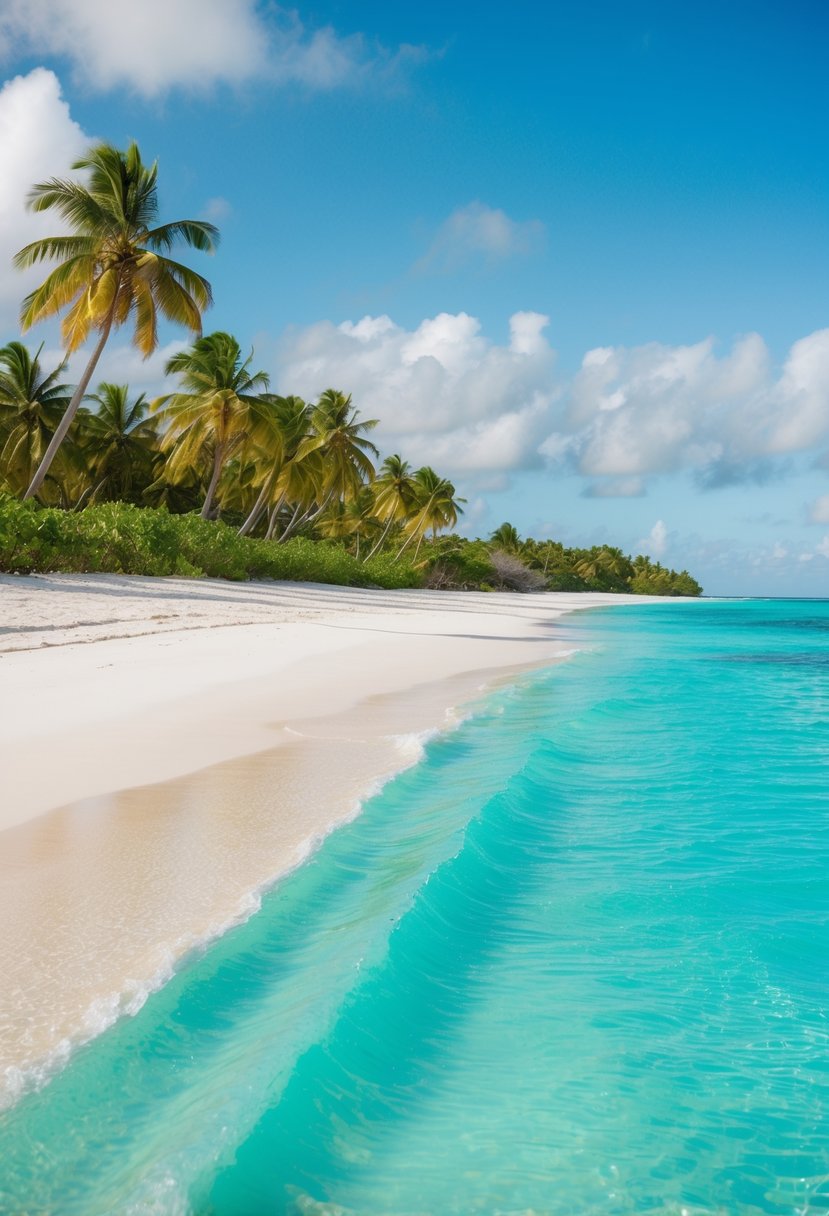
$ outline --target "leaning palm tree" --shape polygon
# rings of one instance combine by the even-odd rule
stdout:
[[[94,330],[98,338],[85,370],[25,495],[36,494],[75,416],[110,333],[134,317],[134,343],[146,358],[158,345],[158,314],[200,335],[202,313],[212,300],[210,285],[202,276],[165,256],[179,239],[196,250],[212,252],[219,238],[215,226],[192,219],[157,225],[157,163],[146,167],[134,142],[125,153],[106,143],[94,145],[72,168],[89,171],[87,182],[54,178],[34,186],[28,197],[28,207],[37,212],[55,209],[72,231],[69,235],[42,238],[28,245],[16,255],[15,265],[22,269],[47,260],[59,262],[42,284],[23,301],[20,320],[24,331],[41,320],[67,309],[62,322],[62,336],[67,355],[77,350]]]
[[[72,387],[59,381],[66,366],[65,361],[49,373],[44,372],[40,362],[42,344],[33,357],[23,343],[12,341],[0,350],[0,476],[14,493],[22,495],[31,482],[34,472],[40,464],[72,396]]]
[[[385,523],[384,529],[366,558],[367,561],[383,546],[393,526],[399,523],[408,516],[415,502],[416,488],[409,463],[396,454],[386,457],[373,484],[376,516]]]
[[[182,391],[160,397],[152,403],[152,410],[158,411],[167,428],[162,440],[162,449],[172,452],[166,467],[174,480],[209,461],[211,465],[210,479],[201,511],[202,518],[211,517],[221,474],[229,458],[240,450],[262,424],[265,411],[264,394],[270,380],[265,372],[250,372],[253,351],[244,361],[237,339],[227,333],[217,332],[196,340],[191,347],[171,356],[166,365],[166,373],[180,376]]]
[[[262,424],[255,437],[254,461],[256,468],[254,483],[259,485],[258,496],[239,530],[239,535],[246,535],[254,528],[265,513],[270,511],[272,519],[276,520],[287,495],[289,479],[285,474],[301,443],[307,434],[311,407],[298,396],[274,396],[263,396]]]
[[[453,526],[462,512],[462,504],[465,500],[455,498],[455,488],[451,481],[441,477],[431,468],[426,466],[416,471],[413,477],[415,489],[415,503],[404,530],[406,538],[397,555],[398,559],[416,538],[417,544],[414,555],[416,560],[426,533],[431,529],[433,537],[442,529]]]
[[[290,522],[280,539],[285,540],[301,525],[312,522],[334,501],[344,500],[357,494],[364,485],[373,481],[375,471],[371,456],[379,455],[377,447],[367,439],[365,433],[377,426],[377,420],[362,420],[353,406],[351,396],[333,389],[327,389],[321,395],[309,418],[309,433],[298,446],[294,464],[302,464],[309,460],[322,461],[322,479],[318,498],[311,508]]]
[[[357,493],[344,500],[337,500],[330,506],[317,523],[317,529],[324,538],[342,541],[359,560],[362,541],[369,541],[380,529],[381,525],[375,513],[375,500],[370,486],[364,485]]]
[[[88,463],[94,486],[89,501],[104,499],[132,500],[152,484],[157,454],[157,434],[154,421],[148,418],[149,405],[144,393],[131,400],[128,385],[100,383],[97,393],[85,399],[95,407],[94,412],[83,413],[80,439],[83,452]]]

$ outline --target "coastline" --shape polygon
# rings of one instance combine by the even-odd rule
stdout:
[[[7,981],[0,1011],[0,1068],[10,1098],[65,1059],[71,1049],[142,1003],[186,955],[256,910],[260,893],[307,857],[319,840],[350,817],[383,782],[418,759],[423,738],[451,725],[459,708],[483,696],[488,686],[569,654],[554,625],[565,612],[628,602],[641,603],[640,597],[371,591],[295,584],[251,584],[131,578],[105,575],[0,579],[4,632],[0,645],[3,727],[0,753],[9,792],[3,825],[0,958]]]

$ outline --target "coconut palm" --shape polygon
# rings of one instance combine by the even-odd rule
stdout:
[[[386,524],[379,538],[367,556],[366,561],[380,549],[387,539],[392,527],[406,518],[409,514],[415,502],[416,492],[410,464],[396,454],[385,458],[373,485],[375,504],[374,508],[376,516]]]
[[[275,396],[263,396],[262,424],[255,436],[257,450],[254,454],[254,462],[259,475],[254,477],[254,485],[261,483],[257,498],[239,531],[239,535],[247,535],[254,527],[268,510],[275,522],[286,498],[289,480],[284,474],[287,467],[295,456],[300,443],[307,435],[311,407],[298,396],[281,397]]]
[[[604,586],[625,584],[635,571],[630,561],[618,548],[608,546],[592,547],[587,554],[575,563],[575,573],[586,582],[596,582]]]
[[[521,549],[522,545],[519,533],[513,525],[508,522],[504,522],[490,535],[490,542],[503,551],[510,553],[516,553]]]
[[[55,209],[71,230],[71,234],[38,239],[16,254],[15,265],[22,269],[47,260],[59,263],[40,286],[24,300],[20,316],[23,330],[66,309],[62,324],[62,338],[68,355],[78,349],[94,330],[98,339],[75,391],[26,493],[26,498],[36,494],[74,418],[111,331],[134,319],[134,343],[145,357],[158,346],[158,314],[200,335],[202,311],[211,303],[211,286],[202,276],[165,256],[178,241],[198,250],[212,252],[219,238],[215,226],[202,221],[184,220],[158,225],[157,165],[145,166],[135,142],[124,152],[102,142],[73,164],[73,169],[88,171],[88,181],[52,178],[33,187],[28,197],[28,207],[37,212]]]
[[[345,543],[353,541],[353,553],[359,559],[362,540],[375,536],[380,525],[375,512],[375,500],[370,487],[364,485],[356,494],[344,500],[337,500],[328,508],[317,524],[320,534],[327,539],[339,540]]]
[[[299,460],[314,451],[323,451],[326,463],[324,489],[339,497],[345,497],[351,492],[355,493],[362,485],[373,480],[375,471],[370,455],[376,457],[379,453],[375,445],[366,438],[364,433],[374,428],[378,420],[359,419],[359,414],[352,404],[351,396],[333,389],[327,389],[321,395],[310,417],[310,433],[300,446],[298,453]]]
[[[356,495],[363,486],[373,480],[375,471],[371,458],[378,455],[378,449],[363,434],[377,425],[377,420],[362,420],[352,404],[351,396],[330,388],[322,393],[309,418],[309,433],[299,445],[292,464],[300,465],[311,459],[315,466],[321,461],[321,480],[316,501],[310,508],[290,522],[280,539],[285,541],[299,526],[313,521],[334,501]]]
[[[433,537],[441,530],[455,525],[465,500],[455,498],[455,487],[449,480],[442,478],[430,467],[425,466],[414,473],[415,501],[412,512],[404,528],[406,538],[397,555],[398,559],[416,538],[415,561],[426,533],[431,529]]]
[[[238,341],[227,333],[217,332],[198,339],[188,348],[173,355],[166,364],[165,372],[179,376],[183,390],[157,398],[152,404],[166,426],[161,449],[171,452],[166,468],[174,480],[194,469],[211,464],[210,478],[201,511],[203,519],[211,516],[221,474],[228,459],[250,440],[253,432],[261,426],[265,411],[263,396],[270,380],[265,372],[250,372],[253,351],[244,361]]]
[[[59,381],[66,366],[66,361],[47,374],[40,363],[42,344],[34,355],[20,342],[12,341],[0,350],[0,472],[12,493],[22,494],[31,482],[34,472],[40,464],[72,396],[72,387]]]
[[[128,385],[116,385],[104,382],[99,385],[97,393],[85,399],[96,406],[94,412],[84,413],[82,420],[81,442],[94,485],[89,501],[108,499],[132,500],[152,483],[157,454],[157,433],[154,421],[148,418],[149,405],[144,393],[131,400]]]

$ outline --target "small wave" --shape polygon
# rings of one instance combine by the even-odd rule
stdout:
[[[169,982],[179,968],[195,955],[201,954],[218,938],[246,921],[260,909],[262,896],[275,880],[270,880],[253,891],[244,895],[229,916],[213,924],[202,934],[183,934],[177,941],[159,951],[161,957],[155,969],[144,979],[128,979],[121,990],[95,998],[85,1010],[75,1033],[64,1038],[48,1053],[36,1061],[19,1066],[12,1065],[5,1067],[0,1084],[0,1111],[10,1108],[25,1094],[42,1089],[55,1075],[63,1069],[74,1052],[102,1034],[123,1017],[133,1017],[139,1012],[151,995]],[[312,849],[299,848],[290,870],[303,863]]]
[[[295,846],[286,865],[242,897],[229,916],[211,925],[202,933],[184,935],[163,949],[162,956],[153,972],[144,979],[129,979],[122,989],[96,998],[83,1013],[76,1032],[64,1038],[45,1056],[21,1066],[7,1065],[0,1077],[0,1111],[10,1108],[28,1093],[41,1090],[65,1067],[73,1053],[102,1034],[123,1017],[133,1017],[140,1011],[150,996],[170,981],[179,969],[195,956],[202,954],[215,941],[246,921],[260,909],[263,896],[314,855],[332,832],[358,818],[368,801],[378,796],[390,781],[422,760],[428,743],[442,734],[458,728],[470,715],[451,708],[445,711],[443,725],[422,731],[386,736],[401,761],[371,781],[346,814],[336,816],[320,831],[310,834]],[[286,731],[301,739],[309,737],[292,728],[284,727]]]

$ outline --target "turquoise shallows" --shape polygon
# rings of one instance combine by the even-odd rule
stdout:
[[[0,1122],[0,1212],[11,1213],[375,1216],[571,1216],[575,1213],[823,1213],[829,1207],[829,603],[754,601],[627,607],[570,618],[565,628],[582,652],[491,697],[476,717],[429,745],[423,762],[394,780],[305,864],[265,897],[261,911],[190,962],[140,1010],[82,1049],[47,1087],[21,1100]]]

